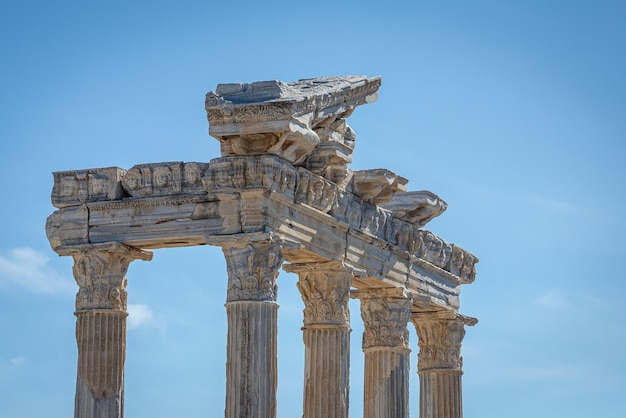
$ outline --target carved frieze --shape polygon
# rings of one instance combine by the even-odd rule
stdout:
[[[417,254],[419,257],[438,267],[443,268],[448,264],[452,253],[452,247],[442,239],[429,231],[423,230],[419,230],[418,233],[420,237],[419,241],[420,245]]]
[[[186,163],[182,162],[165,162],[161,163],[143,164],[133,166],[122,178],[122,185],[127,194],[133,197],[148,197],[169,196],[179,194],[206,194],[203,184],[204,173],[208,166],[206,163],[190,162]]]
[[[289,196],[293,197],[297,181],[297,173],[293,166],[282,159],[272,156],[250,156],[246,157],[223,157],[212,160],[204,176],[205,189],[209,192],[224,192],[230,189],[245,189],[262,188],[276,190]]]
[[[464,323],[463,319],[427,319],[419,317],[413,317],[411,320],[415,326],[418,336],[418,342],[420,350],[418,356],[418,370],[421,372],[432,370],[442,369],[461,370],[462,366],[461,347],[462,341],[465,334]]]
[[[409,348],[409,334],[407,326],[411,313],[411,299],[404,299],[380,297],[376,295],[376,290],[370,290],[372,291],[360,292],[356,295],[361,299],[361,315],[364,322],[364,329],[362,345],[363,349],[378,347]]]
[[[276,301],[277,295],[276,279],[278,275],[278,271],[284,259],[280,246],[270,242],[249,242],[244,245],[223,246],[223,251],[226,256],[228,279],[227,302],[244,301]]]
[[[477,257],[462,248],[452,244],[452,250],[450,260],[446,268],[446,270],[459,277],[462,283],[467,284],[472,283],[475,279],[476,272],[475,265],[478,261]]]
[[[337,185],[318,175],[316,175],[305,169],[298,167],[298,186],[296,192],[295,198],[297,202],[303,203],[313,207],[325,213],[329,212],[331,208],[336,202],[338,191]]]
[[[305,328],[309,326],[328,326],[349,327],[350,319],[348,306],[352,277],[352,273],[344,269],[340,263],[332,262],[292,264],[284,266],[285,271],[298,273],[299,279],[297,285],[305,306],[303,311]]]
[[[123,192],[119,182],[126,171],[117,167],[104,168],[57,172],[53,173],[54,179],[54,184],[52,194],[52,203],[55,207],[60,208],[77,205],[89,202],[108,200],[119,199],[123,196]]]

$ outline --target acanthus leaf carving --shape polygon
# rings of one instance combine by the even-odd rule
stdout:
[[[256,242],[250,242],[243,247],[236,246],[223,248],[227,264],[228,281],[227,302],[242,301],[276,301],[277,295],[276,279],[278,275],[278,271],[284,259],[282,251],[278,245],[272,243]]]
[[[418,367],[419,371],[424,371],[442,369],[461,370],[462,366],[461,346],[465,331],[464,327],[465,323],[462,319],[435,319],[414,317],[411,319],[414,324],[417,332],[420,351],[418,355]]]
[[[371,295],[361,297],[361,315],[364,322],[364,329],[362,345],[364,349],[376,347],[387,347],[409,349],[409,335],[407,326],[411,313],[411,303],[410,299],[389,299],[375,296],[375,291],[370,291]]]
[[[74,259],[73,273],[79,288],[76,297],[76,308],[77,312],[88,310],[102,310],[127,311],[127,293],[126,289],[127,281],[125,275],[131,262],[136,259],[151,260],[152,253],[125,246],[119,243],[114,243],[81,245],[57,248],[57,252],[62,255],[71,255]]]
[[[348,303],[352,278],[352,274],[348,271],[336,269],[322,263],[310,263],[305,266],[293,265],[286,266],[286,270],[297,272],[299,276],[297,286],[305,305],[304,312],[304,327],[315,326],[328,326],[349,327],[350,319]]]

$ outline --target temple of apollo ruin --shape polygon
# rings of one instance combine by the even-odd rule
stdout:
[[[298,274],[297,287],[303,300],[303,410],[292,413],[307,418],[348,418],[349,385],[364,385],[364,417],[408,418],[409,394],[419,395],[419,418],[462,418],[462,359],[460,349],[466,326],[476,325],[477,320],[459,313],[460,287],[474,281],[477,258],[461,247],[449,243],[425,229],[428,222],[445,211],[447,204],[431,191],[408,191],[408,180],[386,169],[350,170],[356,135],[346,120],[358,106],[376,101],[381,77],[350,76],[309,79],[292,82],[271,81],[219,85],[205,97],[210,133],[221,144],[221,156],[208,162],[169,162],[138,164],[128,170],[114,167],[55,172],[51,203],[58,209],[47,219],[46,232],[54,252],[74,259],[73,274],[78,285],[75,308],[78,355],[75,418],[123,418],[127,303],[126,274],[132,260],[152,260],[150,249],[203,245],[221,246],[226,260],[228,281],[225,303],[228,321],[225,417],[276,418],[277,360],[277,278],[280,269]],[[351,319],[363,321],[364,382],[349,382],[350,298],[360,299],[360,313]],[[418,338],[417,370],[420,388],[409,388],[411,322]]]

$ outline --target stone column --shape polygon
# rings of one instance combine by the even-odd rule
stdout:
[[[337,262],[292,264],[284,267],[288,271],[297,273],[300,277],[297,285],[305,305],[304,314],[303,338],[305,346],[304,401],[303,418],[347,418],[349,406],[349,350],[350,322],[348,302],[352,278],[352,274],[344,268],[342,264]]]
[[[250,240],[243,235],[241,239],[221,244],[226,258],[228,275],[228,285],[226,306],[228,325],[226,379],[226,399],[225,414],[226,418],[242,418],[246,417],[267,418],[276,418],[277,360],[277,289],[276,280],[283,258],[281,247],[270,239]]]
[[[364,324],[364,329],[362,345],[365,359],[364,376],[364,418],[409,418],[409,369],[410,351],[408,343],[409,336],[407,324],[411,315],[412,300],[400,289],[372,289],[353,292],[352,296],[361,299],[361,314]]]
[[[416,314],[411,319],[415,326],[419,339],[418,372],[420,380],[420,418],[462,418],[462,358],[460,354],[461,344],[465,333],[464,326],[466,322],[463,318],[441,318],[434,314]]]
[[[79,290],[76,297],[76,337],[78,349],[78,362],[77,385],[75,400],[75,418],[123,418],[124,386],[124,369],[126,342],[127,294],[125,289],[127,282],[125,276],[129,265],[134,259],[151,260],[152,253],[113,242],[110,243],[61,247],[56,250],[61,255],[72,255],[74,260],[73,274],[79,286]]]

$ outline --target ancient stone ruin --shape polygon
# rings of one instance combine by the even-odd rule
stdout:
[[[299,275],[297,286],[304,302],[303,333],[305,359],[303,416],[307,418],[344,418],[348,416],[350,320],[348,298],[359,298],[364,329],[364,417],[408,418],[409,370],[408,321],[414,324],[419,341],[420,418],[458,418],[462,417],[461,363],[460,349],[466,326],[478,321],[459,313],[460,285],[474,282],[476,257],[460,247],[446,242],[423,227],[446,209],[446,203],[429,191],[407,191],[408,180],[386,169],[350,170],[356,135],[346,121],[357,106],[376,101],[381,77],[348,76],[301,80],[296,82],[269,81],[252,83],[221,84],[205,97],[210,135],[221,141],[221,156],[208,162],[172,162],[140,164],[126,170],[115,167],[55,172],[51,203],[58,209],[47,219],[46,232],[54,252],[74,259],[73,273],[79,287],[76,299],[78,361],[75,418],[118,418],[123,416],[127,270],[132,260],[151,260],[153,248],[207,245],[221,246],[226,257],[228,280],[226,307],[228,321],[225,417],[275,418],[276,414],[277,362],[277,278],[280,268]]]

